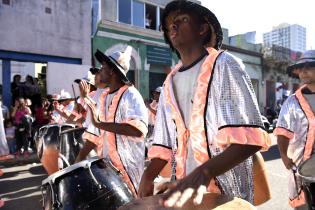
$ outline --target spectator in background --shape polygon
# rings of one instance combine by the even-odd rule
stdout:
[[[16,142],[15,135],[16,129],[11,119],[7,119],[6,121],[5,119],[5,131],[7,142],[7,143],[9,147],[10,154],[15,154],[16,152]]]
[[[20,79],[21,81],[21,75],[17,74],[13,76],[13,82],[11,84],[12,101],[12,104],[14,104],[16,99],[20,97],[21,95],[21,84]]]
[[[38,107],[42,106],[42,101],[40,89],[39,82],[38,78],[33,78],[33,85],[34,83],[33,89],[34,93],[33,91],[32,104],[33,104],[32,107],[32,111],[35,112],[35,108]]]
[[[150,18],[150,14],[148,13],[146,14],[145,25],[147,29],[150,29],[151,28],[152,20],[152,18]]]
[[[27,120],[27,116],[29,116],[32,114],[30,108],[26,106],[25,100],[22,98],[20,98],[15,101],[15,105],[12,112],[11,117],[14,118],[15,124],[17,126],[16,135],[16,140],[17,148],[16,157],[19,158],[20,154],[23,153],[26,160],[29,156],[28,151],[28,137],[30,134],[29,127]],[[23,150],[22,152],[22,148],[23,146]]]
[[[48,100],[44,100],[41,106],[36,105],[35,108],[35,119],[34,126],[37,128],[39,128],[49,123],[49,118],[47,109],[49,105],[49,104]]]
[[[29,75],[27,75],[25,81],[23,88],[24,99],[25,98],[32,98],[32,97],[34,94],[34,84],[33,77]]]

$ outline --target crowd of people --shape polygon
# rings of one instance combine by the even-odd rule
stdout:
[[[2,104],[2,112],[4,120],[5,133],[10,154],[15,155],[16,158],[25,157],[23,158],[28,159],[30,153],[36,150],[33,139],[34,134],[38,128],[50,122],[51,120],[53,111],[52,96],[47,96],[47,98],[42,98],[37,78],[27,75],[24,82],[21,82],[21,75],[14,75],[11,85],[12,105],[11,107],[7,107]]]
[[[6,133],[9,141],[16,139],[16,147],[10,143],[10,151],[19,155],[23,150],[26,157],[31,135],[31,124],[41,126],[47,123],[71,123],[86,129],[82,136],[86,140],[76,159],[76,163],[84,160],[93,149],[99,157],[108,157],[112,163],[121,173],[123,179],[134,196],[141,198],[152,196],[156,191],[165,192],[160,200],[160,204],[166,207],[182,208],[190,199],[196,205],[201,205],[205,193],[212,193],[231,198],[236,197],[252,204],[268,190],[267,181],[261,181],[265,174],[260,174],[260,183],[256,183],[257,173],[253,172],[257,164],[254,160],[260,150],[267,150],[271,143],[270,138],[264,127],[255,94],[249,77],[244,68],[242,61],[228,52],[220,50],[223,37],[221,26],[215,15],[208,9],[198,4],[184,0],[169,2],[164,10],[161,22],[161,27],[166,42],[182,61],[173,68],[162,86],[153,90],[153,100],[145,103],[138,90],[134,87],[126,76],[130,64],[131,48],[127,47],[124,52],[115,52],[107,56],[98,49],[94,55],[102,67],[89,69],[86,77],[76,80],[80,89],[80,98],[72,98],[70,94],[64,91],[51,97],[47,100],[38,102],[38,94],[36,82],[29,77],[22,86],[16,76],[12,85],[14,105],[6,122]],[[288,68],[305,84],[285,102],[280,112],[279,120],[274,133],[277,137],[282,159],[286,167],[294,172],[290,184],[290,204],[295,208],[304,209],[306,201],[303,194],[301,180],[294,175],[295,168],[313,155],[314,148],[315,72],[315,50],[305,53],[299,62]],[[167,169],[166,182],[156,189],[155,180]],[[145,158],[149,159],[149,163],[145,168]],[[145,139],[148,144],[146,153]],[[267,194],[265,201],[270,199]]]

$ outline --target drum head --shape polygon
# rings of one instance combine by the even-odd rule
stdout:
[[[166,208],[159,205],[159,200],[162,195],[157,195],[140,199],[136,199],[129,203],[124,206],[120,207],[119,210],[206,210],[210,209],[219,210],[233,210],[237,209],[248,210],[255,210],[256,208],[246,201],[239,198],[230,199],[226,196],[212,193],[209,193],[204,195],[203,201],[201,205],[195,206],[190,199],[181,209],[175,208]]]
[[[298,169],[298,175],[305,181],[311,182],[315,182],[315,155],[313,155],[307,160],[301,164],[301,165]]]

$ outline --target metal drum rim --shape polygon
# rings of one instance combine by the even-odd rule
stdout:
[[[42,128],[59,127],[65,125],[66,126],[75,127],[75,125],[74,124],[70,124],[66,123],[67,124],[63,124],[53,123],[55,124],[51,124],[45,125],[39,128],[40,131]]]
[[[55,180],[59,177],[70,172],[75,170],[76,169],[80,168],[84,168],[91,163],[95,162],[99,160],[103,160],[105,158],[91,158],[91,159],[80,161],[82,162],[76,163],[65,168],[52,174],[42,181],[42,185],[44,185],[50,183],[55,183]]]
[[[305,161],[299,166],[297,170],[297,175],[303,180],[301,181],[306,181],[310,183],[311,183],[315,182],[315,177],[311,177],[307,176],[301,174],[301,170],[304,165],[307,164],[307,160]],[[309,157],[308,161],[310,159]]]
[[[301,175],[298,171],[297,175],[303,180],[301,181],[307,181],[309,183],[315,183],[315,177],[309,177]]]

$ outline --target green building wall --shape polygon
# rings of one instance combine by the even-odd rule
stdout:
[[[156,42],[160,42],[161,44],[165,44],[164,39],[156,39],[149,37],[143,36],[136,34],[123,32],[115,30],[99,27],[98,31],[103,31],[131,37],[131,40],[132,41],[128,41],[95,35],[92,39],[92,48],[93,56],[97,49],[98,49],[104,52],[108,49],[115,45],[120,44],[127,44],[133,47],[138,53],[140,57],[141,61],[141,67],[136,72],[138,80],[138,89],[145,100],[150,97],[149,80],[149,76],[150,72],[158,72],[163,73],[164,71],[163,66],[154,65],[152,71],[145,70],[145,61],[147,54],[147,45],[151,45],[140,41],[136,41],[137,38],[155,41]],[[178,59],[176,55],[172,52],[172,60],[177,63]],[[98,62],[96,65],[99,66]],[[136,40],[132,40],[133,38]]]

